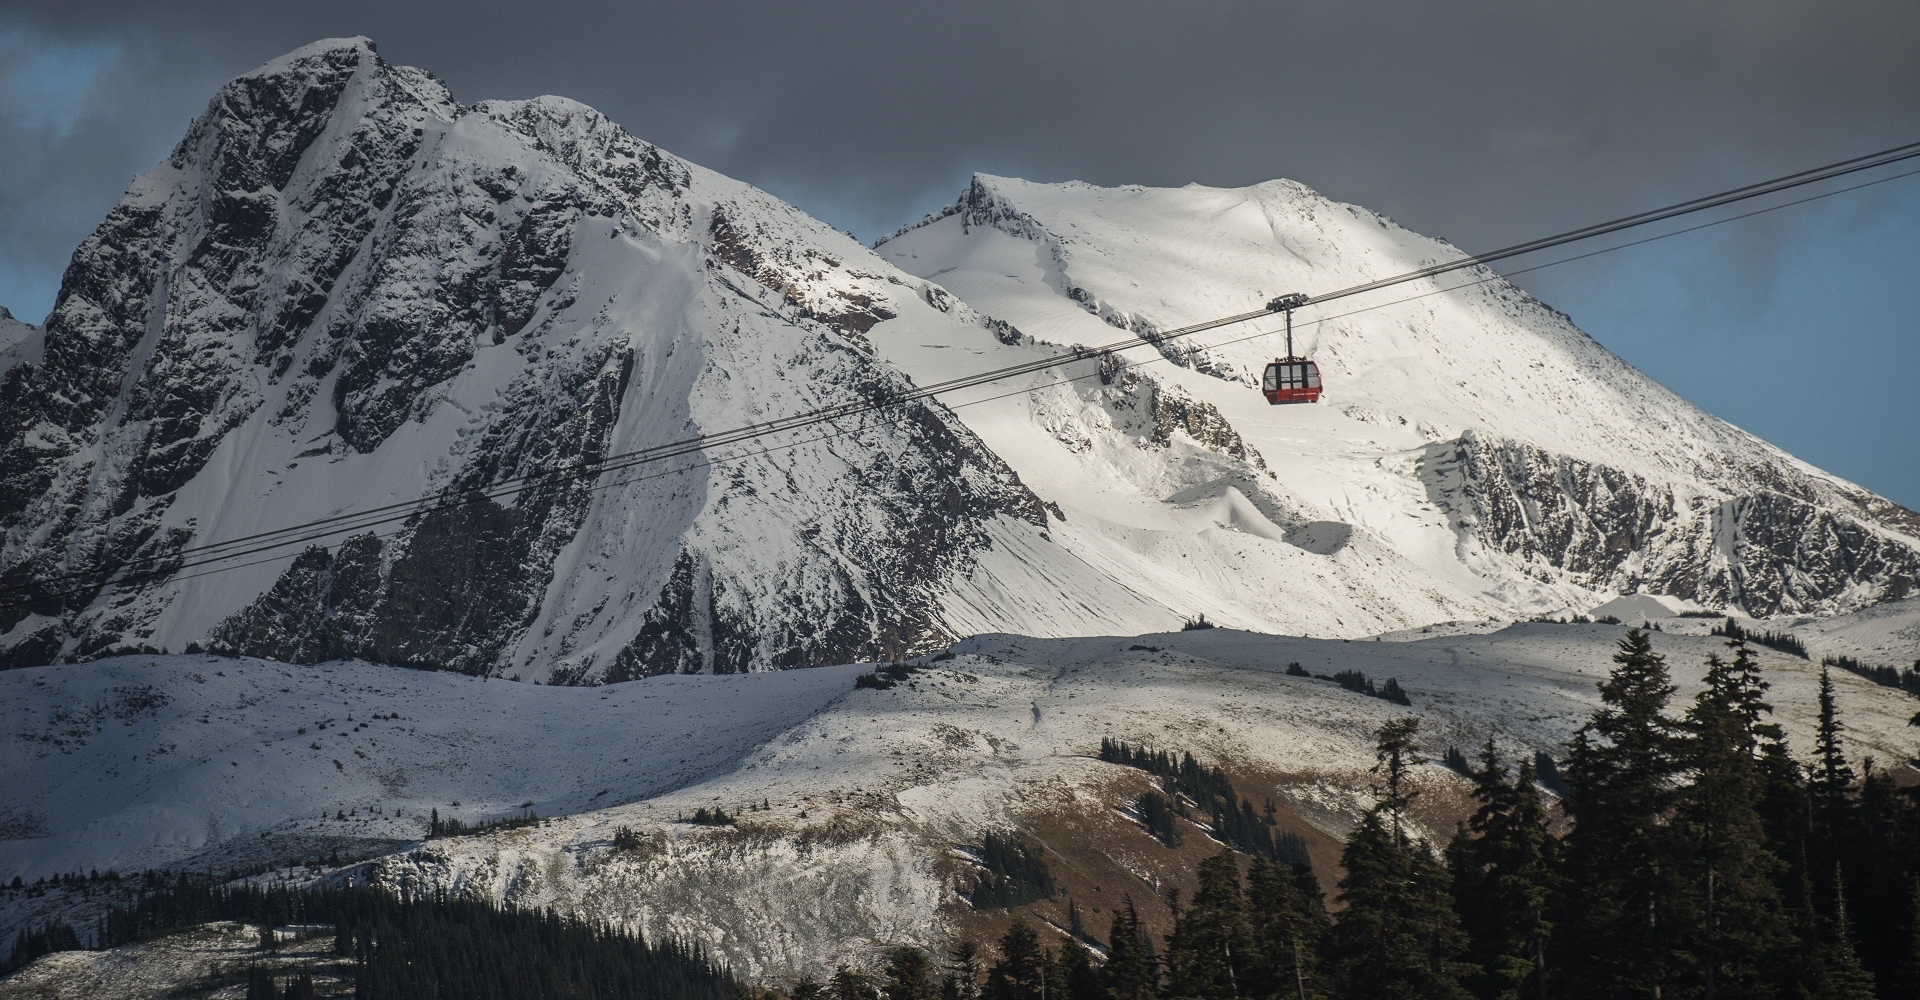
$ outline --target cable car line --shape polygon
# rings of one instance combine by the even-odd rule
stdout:
[[[1410,272],[1308,297],[1299,306],[1319,304],[1389,286],[1514,257],[1540,250],[1675,218],[1692,213],[1920,157],[1920,141],[1828,165],[1608,221],[1452,261],[1443,262]]]
[[[825,408],[757,424],[614,455],[577,468],[507,478],[467,490],[443,491],[437,494],[183,550],[176,554],[244,543],[320,524],[410,509],[478,489],[493,497],[521,491],[510,487],[530,488],[625,466],[630,461],[659,461],[708,444],[722,445],[874,409],[909,402],[1005,378],[1069,364],[1091,356],[1138,345],[1140,338],[1155,344],[1266,316],[1280,310],[1268,307],[1072,354],[1054,356],[919,387],[885,398]],[[1540,250],[1750,198],[1920,156],[1919,141],[1866,156],[1603,223],[1398,275],[1300,300],[1294,306],[1316,304]]]
[[[897,392],[617,454],[571,468],[502,479],[482,486],[445,490],[423,497],[134,559],[105,571],[75,571],[0,588],[0,596],[63,581],[105,576],[96,583],[0,604],[4,609],[72,596],[115,583],[127,584],[160,577],[185,580],[178,571],[309,542],[441,510],[539,489],[828,422],[833,422],[964,389],[1110,355],[1118,351],[1182,338],[1313,304],[1322,303],[1532,253],[1920,157],[1920,141],[1621,218],[1313,296],[1293,297],[1285,310],[1267,307],[1093,348],[1085,348]],[[1920,173],[1917,169],[1627,243],[1427,292],[1314,320],[1319,323],[1696,231]],[[658,474],[664,476],[753,457],[845,434],[838,432],[775,448],[717,459]],[[1036,386],[951,406],[957,408],[1038,390]],[[1272,335],[1265,332],[1218,342],[1215,347]],[[1120,365],[1124,369],[1165,360],[1158,356]],[[287,557],[282,555],[210,572],[241,568]],[[166,567],[126,572],[132,567],[165,561]],[[635,481],[631,479],[588,486],[589,491]],[[1075,382],[1092,374],[1060,380]],[[188,554],[199,558],[175,562]]]

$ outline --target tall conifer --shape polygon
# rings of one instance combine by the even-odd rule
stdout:
[[[1198,866],[1199,886],[1188,907],[1181,914],[1168,947],[1170,989],[1175,996],[1200,1000],[1232,1000],[1255,995],[1251,978],[1256,964],[1256,951],[1239,882],[1238,860],[1232,850],[1224,850]]]
[[[1001,959],[989,970],[987,994],[990,1000],[1042,1000],[1046,959],[1034,929],[1022,918],[1016,917],[1000,940]]]
[[[1107,961],[1100,971],[1106,995],[1110,1000],[1154,1000],[1158,993],[1159,981],[1158,964],[1150,952],[1134,903],[1128,897],[1123,908],[1115,912],[1109,933]]]
[[[1681,762],[1693,778],[1678,791],[1672,823],[1674,862],[1685,878],[1669,912],[1685,924],[1671,929],[1689,951],[1691,974],[1704,1000],[1765,995],[1772,985],[1788,978],[1791,932],[1775,884],[1785,868],[1769,847],[1759,807],[1767,790],[1761,755],[1762,740],[1778,738],[1777,728],[1760,721],[1770,710],[1763,699],[1766,687],[1747,648],[1736,640],[1732,663],[1710,654],[1705,686],[1686,717],[1686,736],[1681,745]]]
[[[926,953],[912,946],[901,946],[890,952],[881,989],[884,1000],[932,1000],[937,991],[933,981],[933,965]]]
[[[1827,952],[1825,979],[1818,995],[1824,1000],[1875,1000],[1874,979],[1861,965],[1853,944],[1853,934],[1848,915],[1843,881],[1836,872],[1834,882],[1836,888],[1832,940]]]
[[[1317,881],[1309,870],[1275,863],[1255,856],[1248,876],[1247,893],[1250,923],[1261,960],[1258,988],[1259,995],[1306,1000],[1323,996],[1317,953],[1329,922]]]
[[[1674,751],[1676,723],[1665,714],[1674,689],[1663,656],[1653,651],[1647,632],[1634,628],[1619,642],[1612,671],[1600,687],[1602,705],[1571,741],[1564,776],[1570,791],[1562,804],[1575,822],[1566,844],[1569,883],[1559,935],[1569,991],[1574,996],[1601,998],[1659,995],[1675,973],[1674,914],[1668,913],[1676,887],[1664,823],[1672,804],[1677,768]]]
[[[1517,775],[1512,775],[1489,737],[1472,772],[1478,809],[1448,849],[1457,909],[1470,942],[1469,959],[1480,968],[1473,981],[1479,996],[1509,1000],[1545,997],[1547,981],[1547,947],[1553,928],[1549,909],[1556,881],[1554,870],[1557,843],[1549,832],[1531,761],[1523,762]]]
[[[1087,947],[1078,940],[1070,940],[1063,944],[1058,964],[1062,972],[1065,988],[1061,996],[1065,1000],[1103,1000],[1105,994],[1098,972],[1093,968]]]
[[[1342,859],[1347,876],[1340,882],[1345,909],[1327,937],[1327,957],[1337,996],[1402,1000],[1469,1000],[1462,981],[1474,968],[1463,959],[1468,941],[1452,908],[1448,874],[1424,843],[1415,842],[1406,833],[1403,814],[1415,795],[1407,778],[1419,760],[1416,743],[1418,720],[1408,719],[1386,724],[1376,733],[1376,803],[1349,840]]]
[[[1842,735],[1845,727],[1839,718],[1830,668],[1823,664],[1820,672],[1817,705],[1817,720],[1814,758],[1808,791],[1811,809],[1811,855],[1815,871],[1824,877],[1840,859],[1841,842],[1851,820],[1854,773],[1847,760]]]
[[[943,980],[942,994],[944,1000],[979,1000],[981,993],[980,983],[983,972],[983,966],[978,947],[973,941],[963,940],[952,948],[949,954],[949,973]],[[793,1000],[803,1000],[796,996]]]

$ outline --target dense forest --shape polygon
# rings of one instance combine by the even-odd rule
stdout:
[[[283,889],[228,884],[183,874],[167,878],[149,875],[128,904],[109,907],[92,930],[98,947],[108,947],[157,938],[214,921],[237,921],[267,928],[289,924],[332,924],[335,954],[350,966],[356,996],[365,1000],[436,998],[475,1000],[571,997],[640,1000],[731,1000],[737,990],[732,979],[697,950],[672,942],[653,943],[627,933],[543,911],[496,908],[482,902],[432,897],[403,899],[373,888]],[[80,939],[72,928],[57,924],[18,936],[5,973],[49,951],[78,949]],[[315,995],[311,977],[300,973],[280,979],[256,973],[248,985],[248,1000],[298,1000]]]
[[[1145,829],[1170,847],[1178,846],[1182,837],[1174,818],[1193,819],[1195,808],[1207,818],[1210,833],[1218,840],[1242,852],[1292,864],[1307,864],[1306,850],[1296,834],[1274,832],[1276,806],[1270,798],[1258,812],[1251,800],[1240,797],[1223,769],[1201,765],[1189,752],[1177,755],[1165,750],[1152,750],[1104,737],[1098,754],[1101,760],[1142,770],[1161,778],[1160,789],[1149,789],[1136,799],[1133,806]]]

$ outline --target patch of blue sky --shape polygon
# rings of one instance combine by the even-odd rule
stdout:
[[[60,139],[66,137],[87,111],[99,80],[121,60],[121,47],[113,41],[64,42],[17,28],[0,28],[0,112],[14,127]]]
[[[1521,281],[1616,353],[1707,410],[1805,460],[1910,507],[1920,508],[1920,358],[1920,320],[1913,291],[1920,286],[1920,175],[1523,277]]]

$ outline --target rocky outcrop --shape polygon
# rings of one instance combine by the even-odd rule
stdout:
[[[1910,541],[1817,498],[1830,489],[1814,479],[1767,469],[1773,487],[1730,496],[1699,492],[1517,442],[1472,433],[1428,447],[1419,469],[1430,499],[1452,516],[1464,547],[1490,552],[1538,572],[1560,575],[1594,591],[1666,593],[1714,607],[1735,606],[1753,615],[1833,612],[1906,596],[1920,577],[1920,555]]]

